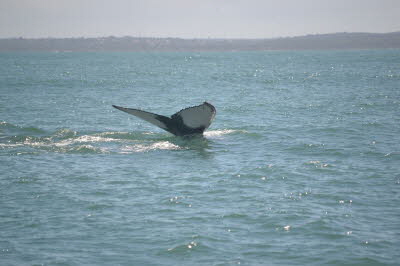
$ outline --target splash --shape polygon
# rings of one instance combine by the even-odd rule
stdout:
[[[157,142],[148,144],[139,144],[129,145],[122,148],[122,153],[142,152],[146,152],[154,150],[178,150],[183,149],[183,148],[168,141],[159,141],[161,142]]]
[[[243,130],[225,129],[221,130],[212,130],[205,132],[204,131],[204,136],[207,137],[219,137],[230,134],[237,133],[247,133],[247,131]]]

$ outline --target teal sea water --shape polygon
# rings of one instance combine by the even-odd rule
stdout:
[[[400,246],[400,50],[364,50],[360,51],[312,51],[189,53],[1,53],[0,58],[0,265],[399,265]],[[203,138],[188,139],[176,137],[132,116],[112,108],[112,104],[170,115],[183,108],[204,102],[211,102],[217,109],[217,117]]]

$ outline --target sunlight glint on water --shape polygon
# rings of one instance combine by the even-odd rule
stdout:
[[[397,265],[399,249],[400,127],[400,52],[396,50],[374,51],[339,51],[194,53],[0,53],[0,168],[0,265],[354,265]],[[205,100],[217,107],[216,119],[203,137],[177,138],[147,123],[112,108],[112,104],[142,109],[168,116],[185,107],[201,104]]]

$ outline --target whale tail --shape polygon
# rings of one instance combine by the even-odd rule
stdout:
[[[170,118],[160,115],[136,109],[121,107],[120,106],[112,105],[115,108],[122,111],[135,116],[150,123],[163,129],[168,131],[168,127],[165,125],[169,122],[165,122],[171,119]]]
[[[135,116],[148,122],[154,125],[175,135],[180,136],[199,134],[201,134],[209,127],[216,115],[216,110],[214,106],[206,102],[202,104],[197,106],[190,107],[183,109],[169,117],[149,112],[144,111],[137,109],[127,108],[114,105],[112,106],[117,109]]]

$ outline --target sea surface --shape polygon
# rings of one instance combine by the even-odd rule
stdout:
[[[0,53],[0,265],[329,265],[400,265],[400,50],[361,50],[357,51],[298,51],[171,53],[144,52],[140,53]],[[216,118],[203,137],[189,138],[176,137],[140,119],[112,108],[111,104],[140,109],[169,116],[183,108],[202,104],[205,100],[217,108]]]

